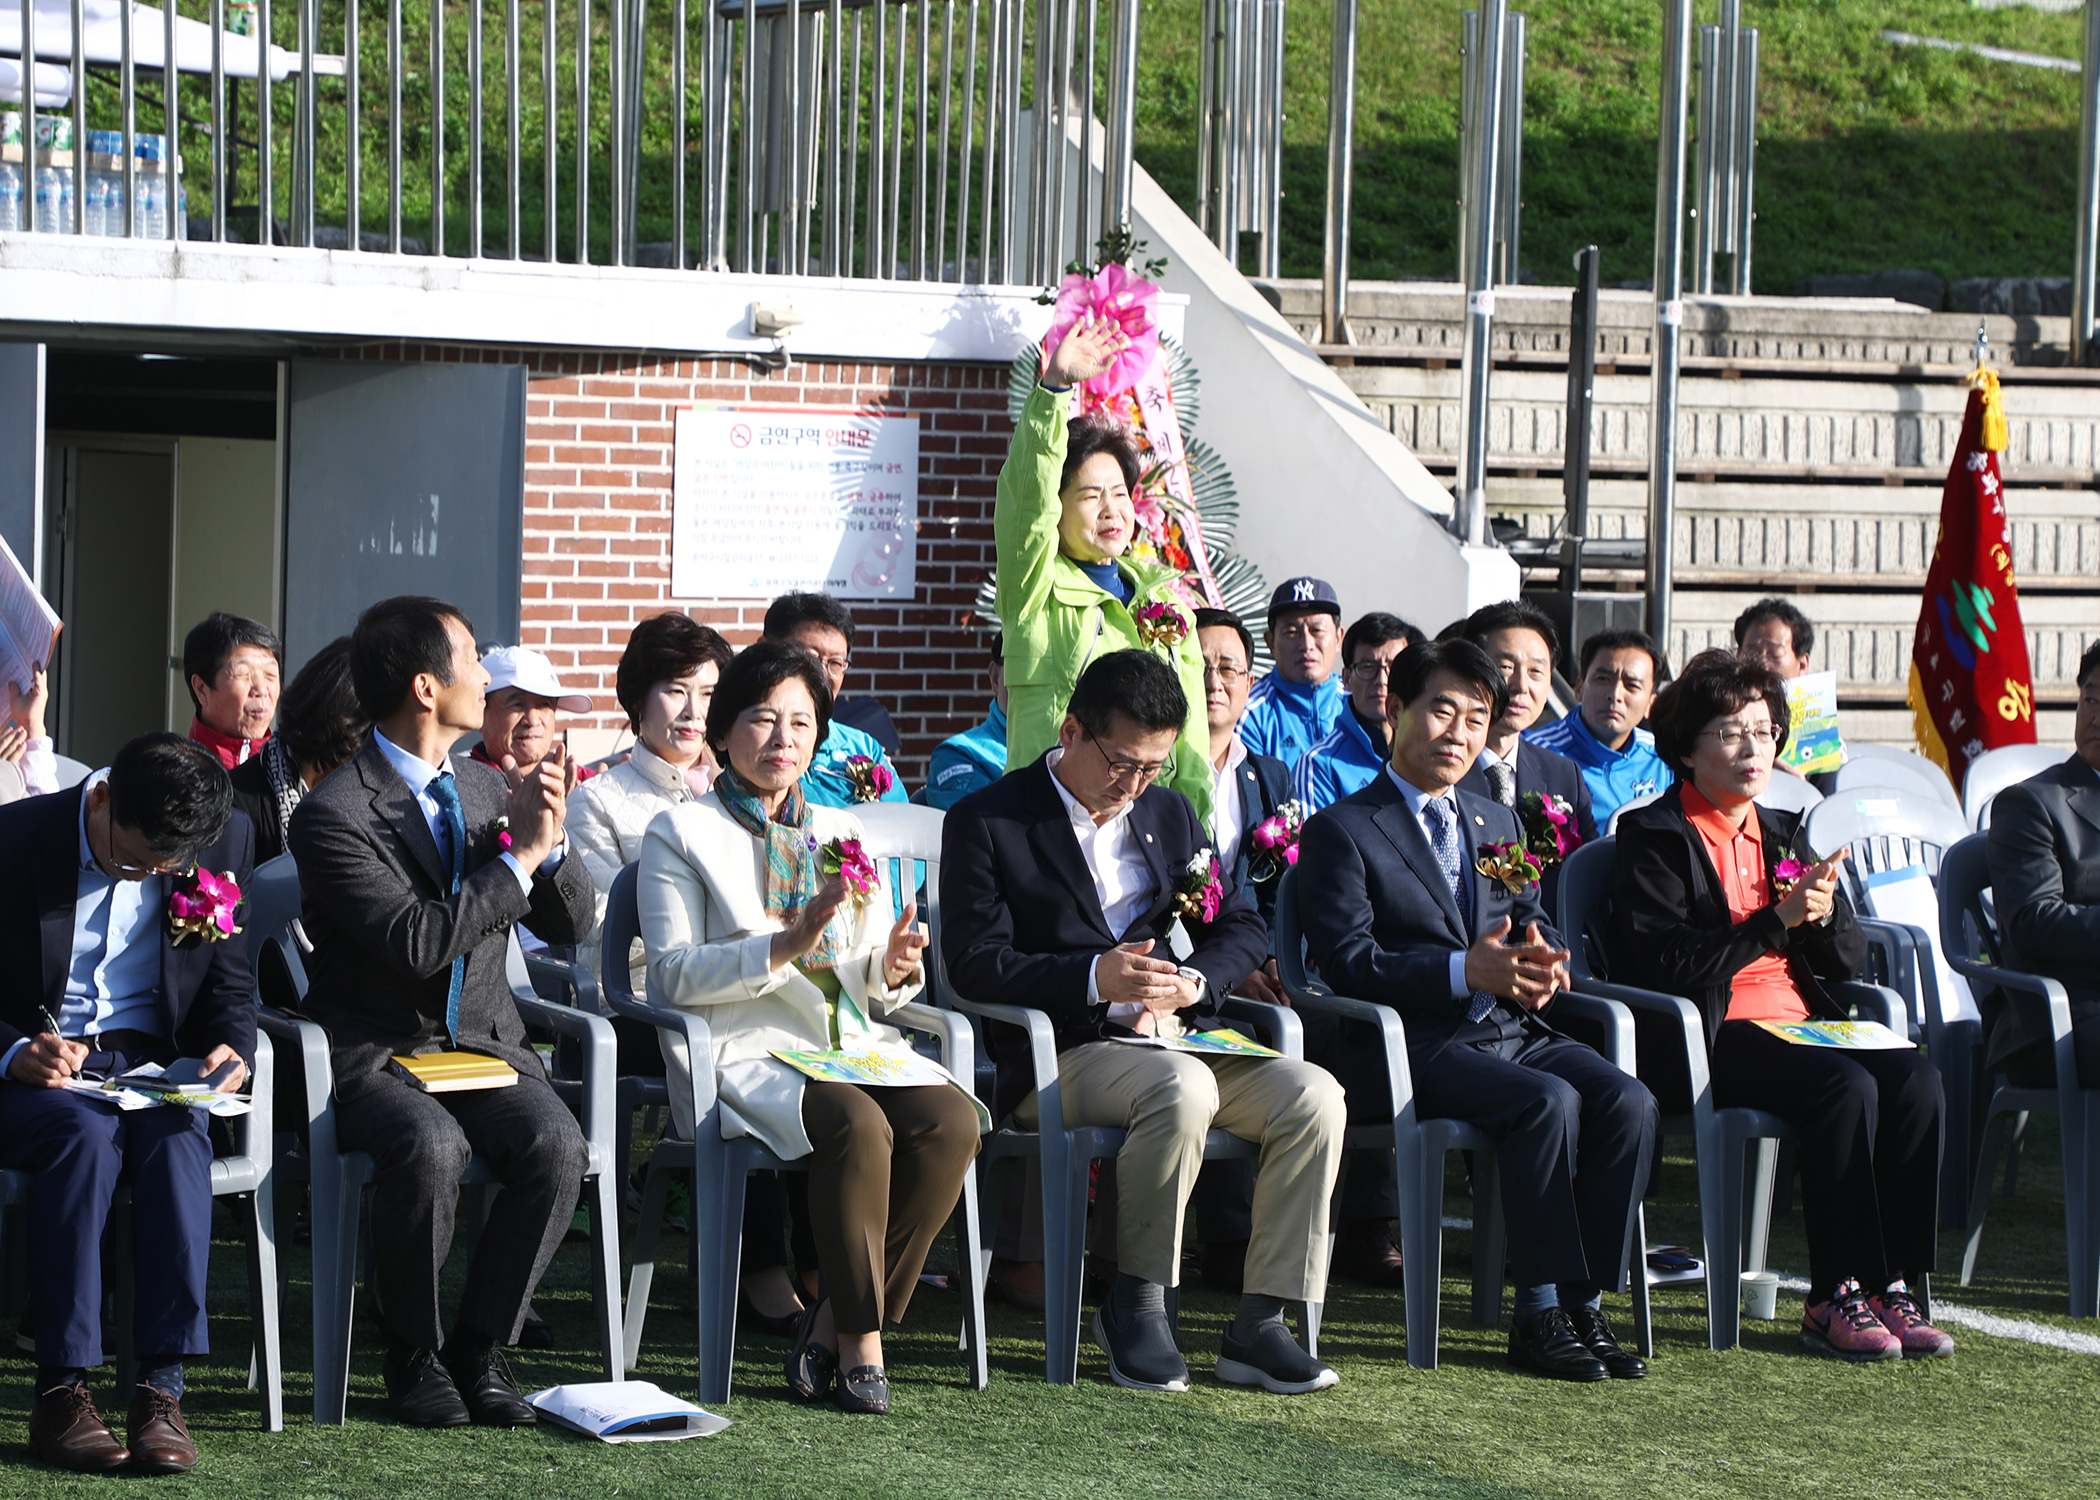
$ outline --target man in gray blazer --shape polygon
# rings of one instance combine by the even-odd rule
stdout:
[[[1988,851],[1995,906],[2008,968],[2058,979],[2065,987],[2070,1004],[2081,1087],[2100,1088],[2100,641],[2084,651],[2077,678],[2080,693],[2074,720],[2074,754],[2062,763],[2000,793],[1992,804]],[[2045,1020],[2033,1005],[2018,1005],[2001,1012],[1992,1025],[1986,1056],[1990,1066],[2001,1067],[2016,1086],[2047,1087],[2055,1081]]]
[[[594,920],[593,885],[582,861],[564,859],[563,815],[575,775],[559,745],[530,772],[448,764],[452,744],[481,725],[485,683],[470,622],[443,600],[401,596],[368,608],[352,635],[352,679],[375,731],[360,752],[306,795],[290,822],[289,846],[299,868],[306,930],[313,943],[305,1011],[331,1032],[339,1143],[376,1158],[372,1273],[389,1341],[385,1372],[395,1416],[414,1426],[527,1425],[535,1419],[509,1375],[499,1348],[515,1343],[531,1297],[571,1219],[587,1157],[585,1141],[530,1048],[505,975],[510,928],[523,920],[554,943],[586,938]],[[437,1279],[450,1247],[460,1175],[477,1154],[502,1182],[478,1245],[449,1338],[440,1325]],[[391,1065],[394,1056],[450,1050],[479,1053],[507,1062],[519,1075],[514,1086],[429,1094],[410,1085]]]

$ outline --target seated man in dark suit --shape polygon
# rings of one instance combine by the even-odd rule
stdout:
[[[1558,652],[1557,632],[1547,614],[1528,601],[1514,600],[1485,606],[1463,621],[1459,636],[1480,646],[1505,675],[1510,705],[1491,725],[1480,757],[1459,784],[1459,789],[1519,811],[1519,823],[1526,821],[1520,805],[1528,793],[1555,799],[1573,814],[1578,845],[1598,838],[1589,789],[1576,762],[1549,748],[1524,741],[1523,734],[1539,720],[1550,696],[1553,662]],[[1558,861],[1549,864],[1541,886],[1541,905],[1549,917],[1557,915]]]
[[[570,1222],[588,1156],[584,1139],[529,1046],[505,973],[510,928],[522,921],[553,943],[586,938],[594,918],[593,886],[581,860],[562,859],[565,804],[574,776],[560,743],[513,784],[479,764],[449,765],[452,744],[481,725],[485,682],[470,624],[448,603],[406,596],[371,606],[352,633],[352,678],[375,731],[359,754],[309,791],[290,820],[289,843],[300,873],[306,931],[313,942],[306,1012],[331,1032],[339,1143],[375,1157],[372,1274],[390,1341],[384,1370],[394,1414],[410,1426],[527,1425],[536,1419],[511,1380],[498,1347],[515,1343],[532,1293]],[[440,1324],[437,1279],[450,1247],[460,1178],[472,1155],[482,1156],[501,1183],[470,1268],[450,1338]],[[431,1094],[413,1087],[391,1065],[392,1057],[444,1050],[486,1054],[517,1070],[516,1085]]]
[[[1297,908],[1312,960],[1336,993],[1393,1007],[1405,1020],[1416,1107],[1422,1116],[1468,1120],[1498,1138],[1502,1194],[1517,1300],[1508,1354],[1512,1362],[1553,1377],[1580,1381],[1644,1376],[1645,1364],[1619,1347],[1599,1307],[1601,1292],[1621,1285],[1658,1125],[1657,1107],[1645,1087],[1590,1048],[1556,1033],[1540,1014],[1566,982],[1566,951],[1538,905],[1536,883],[1489,874],[1495,847],[1522,837],[1512,812],[1457,788],[1508,703],[1504,675],[1477,645],[1455,640],[1412,647],[1395,661],[1388,697],[1391,760],[1384,775],[1311,819],[1302,837]],[[1342,1046],[1329,1064],[1349,1090],[1352,1116],[1380,1119],[1390,1112],[1382,1060],[1373,1048]]]
[[[1077,681],[1057,744],[1038,761],[961,800],[946,818],[942,860],[943,952],[959,993],[1044,1011],[1056,1029],[1064,1121],[1128,1131],[1118,1162],[1117,1278],[1092,1327],[1120,1386],[1185,1391],[1189,1377],[1164,1311],[1164,1289],[1177,1283],[1184,1211],[1212,1125],[1263,1143],[1243,1294],[1216,1368],[1220,1379],[1287,1394],[1327,1388],[1339,1377],[1303,1351],[1282,1320],[1286,1301],[1323,1299],[1328,1212],[1343,1121],[1342,1092],[1323,1070],[1290,1059],[1205,1056],[1132,1043],[1214,1018],[1218,1002],[1262,962],[1268,944],[1260,919],[1231,882],[1187,799],[1152,782],[1165,770],[1186,716],[1186,700],[1174,671],[1146,650],[1124,650],[1098,658]],[[1025,1056],[999,1052],[999,1108],[1032,1129],[1038,1119]],[[1178,915],[1193,949],[1179,966],[1163,950]]]
[[[192,892],[198,866],[245,887],[252,873],[253,830],[233,806],[227,775],[211,751],[170,733],[136,738],[79,787],[0,808],[0,1079],[0,1167],[28,1174],[28,1291],[35,1318],[37,1381],[28,1432],[30,1450],[52,1465],[80,1471],[181,1472],[198,1461],[181,1410],[185,1360],[208,1352],[205,1300],[211,1214],[211,1143],[203,1110],[165,1106],[126,1111],[63,1086],[78,1075],[114,1076],[145,1064],[199,1058],[227,1091],[240,1088],[255,1050],[255,997],[246,946],[215,923],[172,925],[171,897]],[[132,1191],[136,1299],[130,1329],[140,1371],[124,1445],[108,1430],[86,1387],[86,1371],[103,1363],[103,1236],[113,1194],[122,1182]]]
[[[2062,763],[2000,793],[1992,804],[1987,846],[1996,913],[2009,968],[2060,980],[2070,1003],[2080,1087],[2100,1089],[2100,641],[2085,650],[2078,669],[2079,696],[2074,719],[2074,754]],[[1993,1021],[1986,1054],[1990,1066],[2002,1066],[2009,1080],[2019,1086],[2048,1087],[2056,1081],[2045,1020],[2032,1006],[2003,1009]]]

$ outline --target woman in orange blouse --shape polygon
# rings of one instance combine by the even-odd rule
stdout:
[[[1799,840],[1800,815],[1758,806],[1789,725],[1784,685],[1774,673],[1725,651],[1696,656],[1656,700],[1650,717],[1658,749],[1684,779],[1660,800],[1623,816],[1618,826],[1610,946],[1613,979],[1690,998],[1706,1018],[1714,1103],[1776,1113],[1794,1128],[1811,1262],[1802,1341],[1816,1351],[1853,1361],[1952,1354],[1952,1340],[1925,1322],[1906,1282],[1934,1268],[1944,1101],[1939,1074],[1916,1049],[1876,1051],[1825,1048],[1793,1043],[1756,1023],[1847,1018],[1822,983],[1858,975],[1866,945],[1836,880],[1844,850],[1818,862]]]

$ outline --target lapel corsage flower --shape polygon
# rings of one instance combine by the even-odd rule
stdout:
[[[836,877],[843,880],[852,903],[858,908],[872,896],[879,882],[877,866],[857,838],[838,838],[823,844],[817,850],[820,870],[827,877]]]
[[[494,825],[496,832],[496,840],[500,850],[508,850],[512,848],[513,842],[512,836],[509,830],[509,820],[507,815],[497,817]]]
[[[1770,876],[1774,903],[1784,900],[1807,874],[1810,867],[1790,850],[1782,849],[1779,858],[1770,865]]]
[[[845,762],[845,772],[852,785],[854,802],[872,802],[881,800],[894,784],[893,773],[881,762],[865,755],[852,755]]]
[[[1210,848],[1206,847],[1199,850],[1186,867],[1176,889],[1173,910],[1177,916],[1192,917],[1206,924],[1216,919],[1222,904],[1223,892],[1216,853]]]
[[[242,929],[233,920],[243,895],[231,872],[219,876],[201,867],[176,879],[169,900],[170,935],[177,942],[194,935],[207,943],[240,934]]]
[[[1544,868],[1550,868],[1563,862],[1582,842],[1574,809],[1568,798],[1527,791],[1519,798],[1517,811],[1525,837],[1525,845]]]
[[[1499,842],[1480,846],[1475,868],[1481,874],[1500,882],[1513,897],[1538,884],[1545,870],[1540,862],[1524,845],[1514,842]]]
[[[1250,862],[1250,878],[1257,882],[1264,882],[1278,877],[1297,862],[1303,815],[1301,804],[1294,799],[1281,803],[1275,814],[1255,826],[1247,835],[1256,855]]]
[[[1166,600],[1156,600],[1132,610],[1132,621],[1141,640],[1147,646],[1177,647],[1189,635],[1190,619],[1173,603]]]

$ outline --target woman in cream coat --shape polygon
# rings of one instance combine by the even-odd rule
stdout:
[[[808,1157],[811,1219],[828,1296],[803,1316],[786,1369],[791,1394],[820,1400],[838,1376],[837,1402],[848,1411],[888,1411],[879,1329],[902,1318],[934,1234],[951,1215],[986,1122],[975,1100],[953,1083],[908,1088],[813,1081],[771,1055],[774,1049],[872,1051],[915,1058],[899,1032],[879,1019],[920,991],[924,939],[910,905],[892,926],[886,886],[852,901],[841,878],[822,874],[819,850],[833,839],[860,837],[850,811],[810,807],[798,785],[828,727],[831,694],[819,667],[794,646],[762,640],[735,659],[722,676],[708,714],[708,739],[723,769],[708,796],[658,815],[645,835],[637,883],[652,998],[707,1015],[726,1129],[753,1134],[783,1158]],[[690,1065],[681,1039],[662,1033],[680,1128],[691,1130]]]

